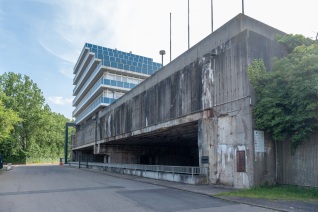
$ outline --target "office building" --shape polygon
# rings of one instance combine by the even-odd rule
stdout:
[[[75,108],[72,114],[77,125],[82,125],[86,121],[93,118],[97,112],[106,107],[147,78],[152,74],[161,68],[162,65],[153,61],[153,59],[113,49],[112,49],[87,43],[84,46],[82,51],[74,68],[73,74],[75,75],[73,81],[74,86],[73,95],[74,96],[73,105]]]

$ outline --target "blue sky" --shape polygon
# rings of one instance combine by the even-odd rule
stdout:
[[[43,92],[45,99],[54,112],[62,113],[70,119],[72,112],[73,68],[85,42],[91,43],[134,53],[152,58],[157,62],[162,61],[158,50],[165,49],[167,53],[165,57],[164,63],[168,62],[169,54],[169,13],[172,12],[172,60],[187,50],[187,0],[38,0],[0,0],[0,74],[10,71],[27,75],[36,83]],[[308,37],[314,37],[318,31],[318,0],[312,0],[299,1],[294,0],[245,0],[245,14],[287,33],[302,34]],[[211,0],[190,0],[190,45],[193,45],[211,33]],[[214,10],[214,30],[219,27],[236,15],[241,12],[241,0],[213,0]]]

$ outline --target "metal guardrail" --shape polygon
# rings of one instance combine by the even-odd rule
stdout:
[[[70,167],[71,166],[76,166],[80,168],[83,167],[91,168],[95,167],[100,168],[116,168],[123,169],[140,170],[145,171],[164,172],[173,173],[193,175],[208,175],[208,168],[206,167],[201,167],[181,166],[174,166],[154,165],[130,164],[121,164],[101,163],[96,163],[88,162],[82,161],[84,162],[69,162]]]

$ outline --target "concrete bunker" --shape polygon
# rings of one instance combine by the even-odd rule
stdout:
[[[154,74],[138,86],[133,89],[107,107],[95,114],[91,120],[76,129],[76,149],[80,151],[89,146],[93,147],[93,153],[102,156],[109,165],[141,164],[175,166],[198,166],[209,170],[209,182],[244,188],[262,184],[263,179],[271,178],[275,165],[269,161],[268,166],[266,160],[273,157],[271,151],[259,153],[255,153],[253,135],[255,129],[252,111],[255,100],[255,94],[250,85],[246,70],[249,64],[255,59],[263,59],[266,67],[272,67],[272,58],[283,56],[286,51],[274,40],[276,36],[284,33],[246,16],[240,14],[212,34],[201,41],[186,52]]]

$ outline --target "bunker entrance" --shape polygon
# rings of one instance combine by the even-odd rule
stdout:
[[[198,122],[191,122],[189,123],[175,126],[167,128],[163,128],[136,136],[132,136],[124,139],[108,142],[100,147],[101,153],[111,156],[110,157],[109,163],[137,164],[156,165],[179,166],[199,166],[198,141]]]

